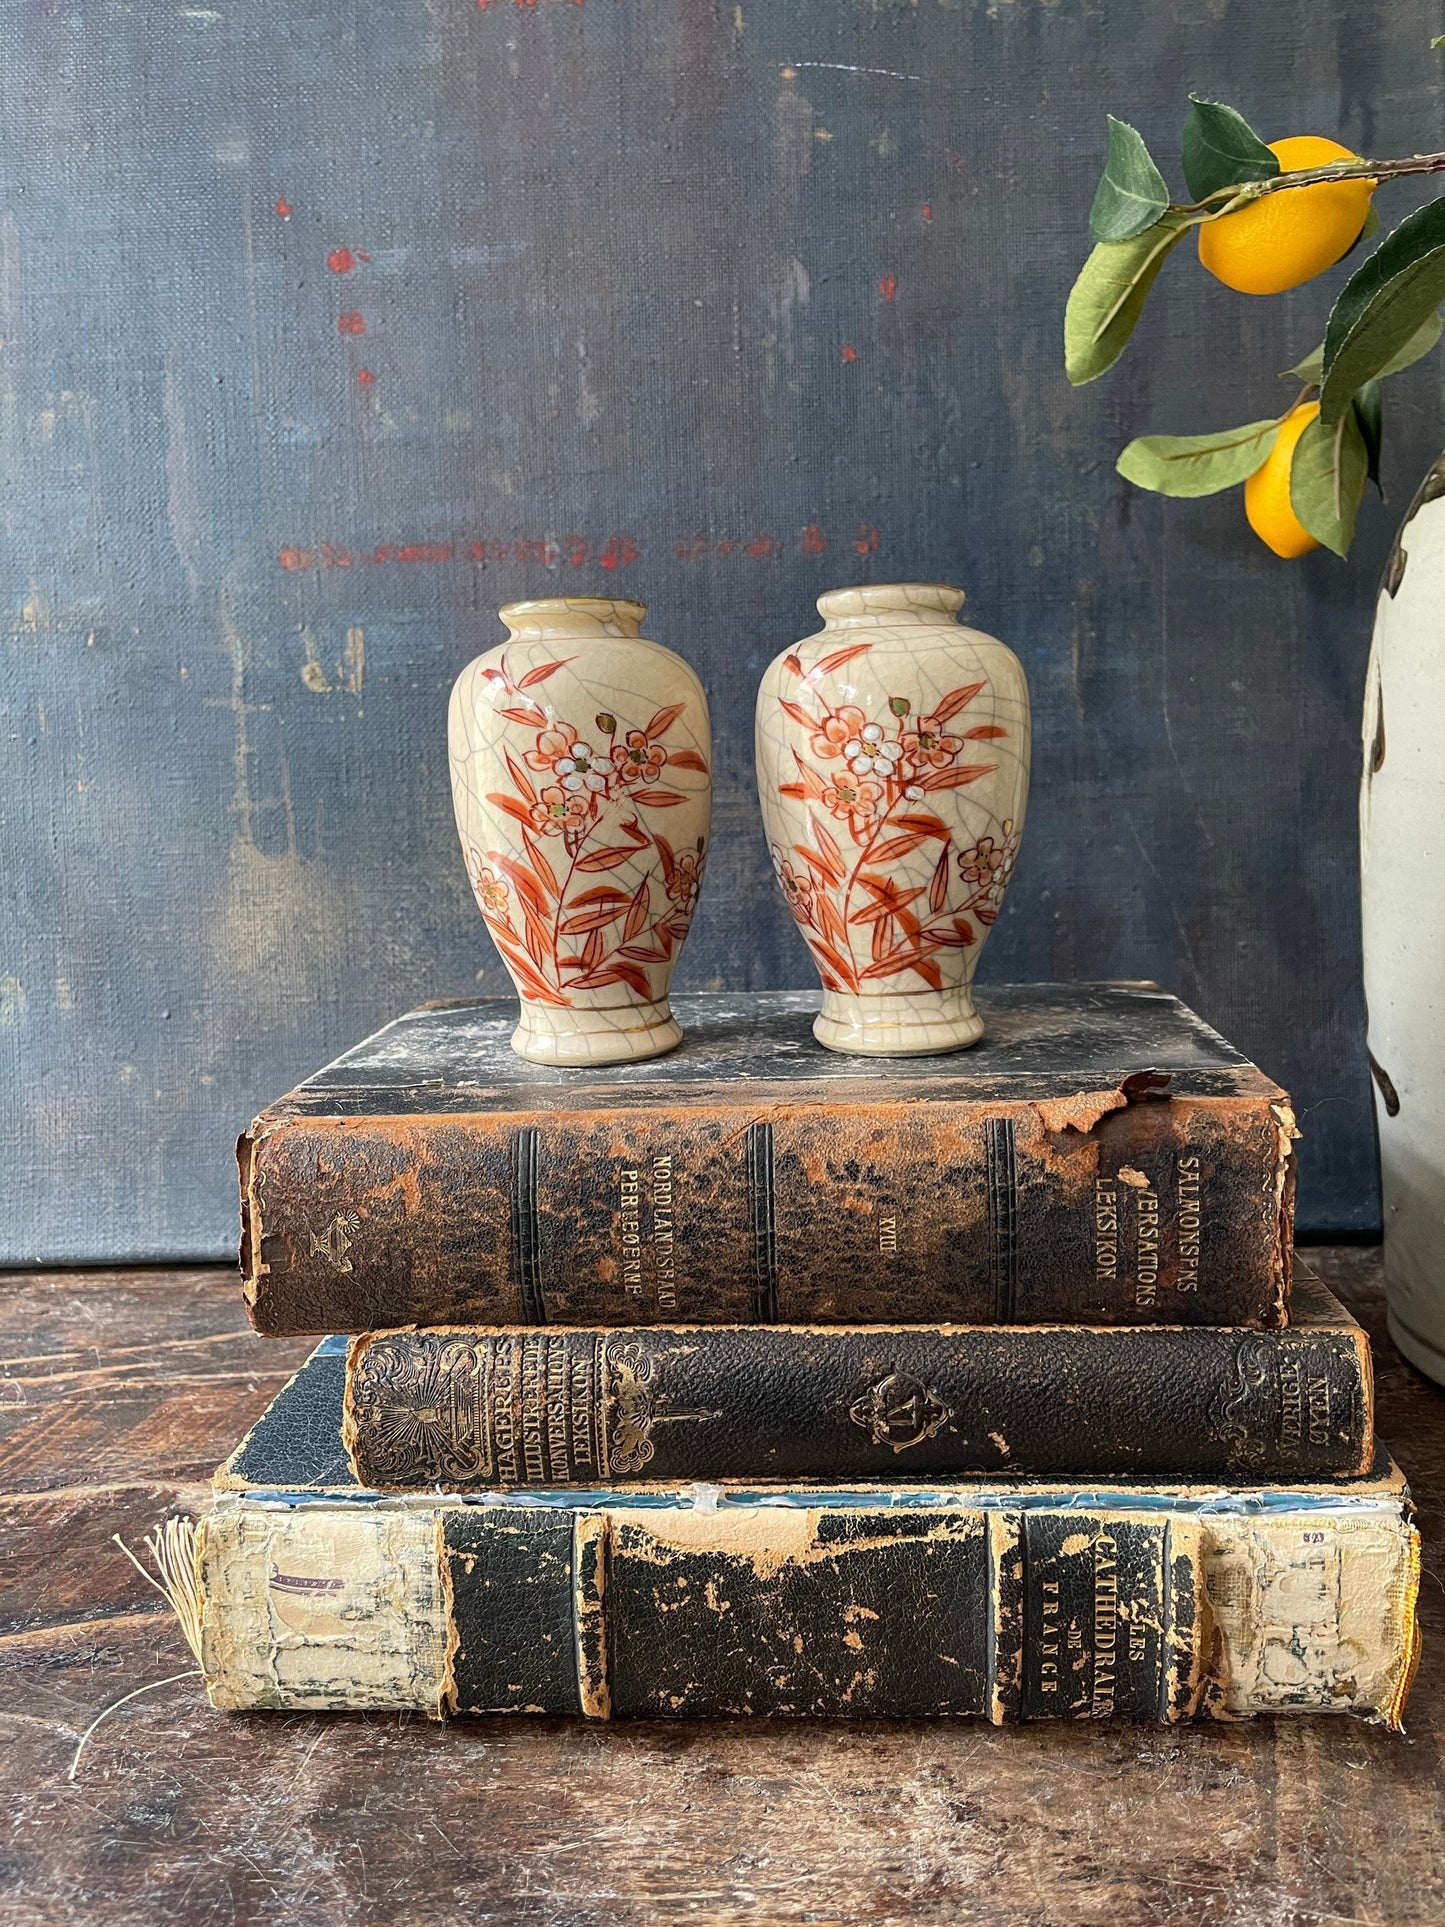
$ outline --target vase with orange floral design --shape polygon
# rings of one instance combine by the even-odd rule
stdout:
[[[834,590],[818,598],[825,628],[775,659],[762,679],[756,714],[756,762],[763,816],[775,872],[822,979],[825,997],[813,1030],[821,1043],[840,1052],[888,1056],[940,1053],[966,1047],[983,1033],[970,993],[979,954],[1011,879],[1024,819],[1030,760],[1030,704],[1022,666],[1004,643],[955,621],[964,593],[944,585],[904,584]]]
[[[701,682],[682,657],[641,635],[645,605],[606,597],[520,601],[499,611],[510,640],[473,661],[456,681],[450,702],[449,743],[455,814],[469,876],[479,909],[520,997],[522,1018],[512,1041],[517,1054],[536,1062],[580,1066],[650,1058],[674,1047],[683,1035],[669,1008],[668,987],[696,905],[707,851],[711,796],[709,711]]]

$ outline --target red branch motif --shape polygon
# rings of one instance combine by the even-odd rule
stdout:
[[[642,728],[630,728],[606,711],[594,716],[596,748],[572,723],[551,718],[529,692],[565,665],[565,661],[543,662],[514,679],[503,656],[500,666],[481,672],[500,701],[496,713],[530,735],[532,746],[517,754],[502,748],[510,785],[486,800],[518,824],[523,855],[468,849],[469,877],[482,914],[524,997],[536,1003],[569,1008],[576,993],[622,984],[646,1002],[657,997],[648,968],[667,964],[687,933],[697,900],[705,861],[705,838],[680,851],[647,820],[652,812],[681,805],[688,797],[666,781],[670,771],[708,772],[707,761],[692,747],[668,749],[663,740],[685,709],[681,702],[659,709]],[[631,890],[598,880],[641,857],[648,871]],[[662,902],[652,901],[656,867],[661,866]]]
[[[982,836],[968,849],[956,850],[951,827],[928,807],[930,795],[975,783],[997,765],[965,761],[968,745],[1007,737],[1001,726],[955,727],[955,722],[987,685],[981,681],[947,692],[927,714],[915,715],[909,698],[892,696],[887,704],[891,723],[870,722],[862,709],[848,704],[811,714],[801,701],[779,698],[785,716],[808,734],[808,755],[792,750],[798,780],[780,785],[780,795],[807,803],[808,838],[786,852],[772,845],[774,869],[828,990],[858,992],[862,986],[914,973],[933,989],[943,988],[937,952],[971,947],[979,940],[971,918],[985,926],[993,924],[1012,872],[1018,842],[1011,819],[1003,820],[1000,837]],[[800,694],[872,647],[865,642],[831,652],[805,674],[799,657],[789,655],[784,667],[801,682]],[[888,869],[931,845],[937,850],[927,882],[903,884]]]

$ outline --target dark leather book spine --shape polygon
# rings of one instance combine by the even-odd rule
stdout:
[[[1294,1123],[1284,1101],[1257,1096],[1152,1098],[1145,1079],[1127,1102],[1092,1092],[1054,1102],[688,1103],[642,1110],[261,1119],[241,1142],[243,1265],[252,1321],[265,1333],[359,1331],[408,1323],[627,1324],[793,1322],[853,1325],[897,1320],[1273,1326],[1283,1323],[1292,1225]]]
[[[941,1479],[970,1474],[1261,1478],[1358,1476],[1370,1467],[1374,1452],[1369,1347],[1359,1327],[1305,1325],[1267,1334],[1220,1328],[771,1327],[583,1329],[407,1329],[354,1339],[347,1363],[343,1436],[358,1483],[373,1490],[545,1487],[636,1481]]]
[[[467,1715],[530,1711],[591,1717],[694,1718],[758,1715],[818,1718],[980,1717],[994,1721],[1122,1718],[1173,1721],[1206,1711],[1200,1651],[1204,1623],[1199,1530],[1192,1520],[1097,1511],[784,1511],[740,1521],[719,1514],[595,1513],[536,1508],[501,1514],[458,1509],[442,1515],[443,1592],[450,1604],[449,1668],[442,1711]]]

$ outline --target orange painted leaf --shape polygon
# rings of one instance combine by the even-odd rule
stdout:
[[[826,894],[820,893],[816,901],[816,913],[824,934],[837,944],[846,948],[847,940],[846,928],[840,911]]]
[[[1007,730],[1001,727],[992,725],[982,725],[969,730],[965,734],[965,740],[988,740],[1004,738],[1008,735]]]
[[[841,882],[841,875],[821,855],[804,845],[795,845],[795,851],[825,886]]]
[[[668,765],[669,769],[682,769],[704,774],[708,774],[708,764],[698,751],[690,749],[683,749],[669,754]]]
[[[650,903],[650,888],[648,878],[643,875],[631,900],[623,930],[623,943],[629,942],[639,934],[646,922]]]
[[[538,879],[529,868],[513,857],[498,852],[496,860],[504,872],[515,885],[524,907],[529,905],[540,915],[545,913],[548,899]]]
[[[628,837],[639,848],[647,848],[652,840],[649,835],[641,830],[635,818],[630,818],[623,821],[620,826],[621,833]]]
[[[914,959],[908,967],[919,975],[935,990],[941,990],[942,986],[941,972],[937,963],[929,959]]]
[[[550,985],[520,949],[499,936],[498,942],[508,965],[520,989],[525,991],[534,1001],[547,1005],[566,1007],[568,999]]]
[[[947,839],[950,835],[949,827],[939,818],[928,812],[917,812],[901,815],[894,820],[898,827],[927,836],[935,836]]]
[[[651,964],[660,964],[668,961],[671,952],[660,949],[650,949],[638,944],[628,944],[620,945],[615,955],[640,963]]]
[[[520,678],[517,685],[518,689],[527,689],[540,684],[574,659],[571,658],[537,665]]]
[[[594,873],[613,869],[632,859],[635,854],[633,849],[613,846],[602,848],[578,859],[576,867],[579,872]]]
[[[803,673],[803,668],[800,658],[795,654],[791,653],[785,657],[783,666],[796,676],[802,677]]]
[[[573,909],[610,903],[619,908],[627,904],[630,893],[615,886],[598,885],[574,897],[567,907]]]
[[[840,847],[834,837],[815,816],[810,815],[810,826],[819,849],[834,867],[840,881],[845,873],[845,867]]]
[[[940,723],[945,722],[967,706],[986,685],[982,680],[973,684],[955,689],[944,696],[934,707],[932,713],[934,720]]]
[[[512,706],[500,709],[497,713],[505,719],[529,728],[537,728],[544,725],[546,720],[545,713],[538,705],[533,704],[525,708]]]
[[[659,832],[653,839],[656,848],[661,859],[665,884],[670,884],[675,874],[676,868],[675,854],[669,840]]]
[[[943,907],[948,889],[950,849],[946,846],[941,852],[929,886],[929,906],[932,913],[937,914]]]
[[[870,650],[872,646],[871,642],[863,642],[833,651],[828,655],[820,658],[806,679],[811,682],[816,677],[832,673],[850,661]]]
[[[665,707],[657,711],[646,726],[643,733],[649,740],[664,734],[681,715],[686,707],[686,703],[677,703]]]
[[[602,962],[606,951],[606,944],[601,927],[593,927],[584,946],[582,953],[582,961],[586,970],[595,971]]]
[[[810,948],[818,959],[834,972],[843,988],[856,991],[859,979],[852,965],[837,949],[815,937],[810,942]]]
[[[523,846],[534,871],[551,896],[556,898],[560,893],[557,876],[539,843],[524,829],[522,837]]]
[[[488,793],[486,800],[503,813],[523,824],[531,824],[530,810],[515,798],[503,793]]]
[[[779,785],[779,794],[784,797],[797,800],[804,800],[808,793],[802,782]]]
[[[653,995],[652,986],[643,970],[636,965],[617,962],[613,966],[617,979],[625,983],[641,998],[650,1001]]]
[[[779,702],[782,710],[790,719],[801,726],[811,729],[817,729],[817,724],[800,705],[788,699],[780,698]]]
[[[528,803],[537,801],[537,793],[525,771],[508,750],[503,750],[508,769],[515,786]]]
[[[935,771],[920,779],[920,787],[927,792],[956,788],[973,782],[993,771],[997,765],[966,765],[951,769]]]
[[[885,862],[895,861],[911,853],[928,840],[930,833],[913,831],[887,839],[883,844],[875,846],[869,860]]]
[[[687,801],[683,793],[655,786],[636,790],[632,793],[634,802],[651,807],[671,807]]]

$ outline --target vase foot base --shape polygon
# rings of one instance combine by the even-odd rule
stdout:
[[[812,1030],[816,1040],[834,1052],[867,1056],[898,1057],[945,1054],[969,1047],[981,1038],[984,1026],[966,989],[932,999],[895,994],[862,997],[827,991]]]
[[[510,1043],[515,1053],[530,1062],[561,1067],[588,1067],[646,1060],[672,1051],[684,1036],[666,1001],[604,1009],[526,1009]]]

